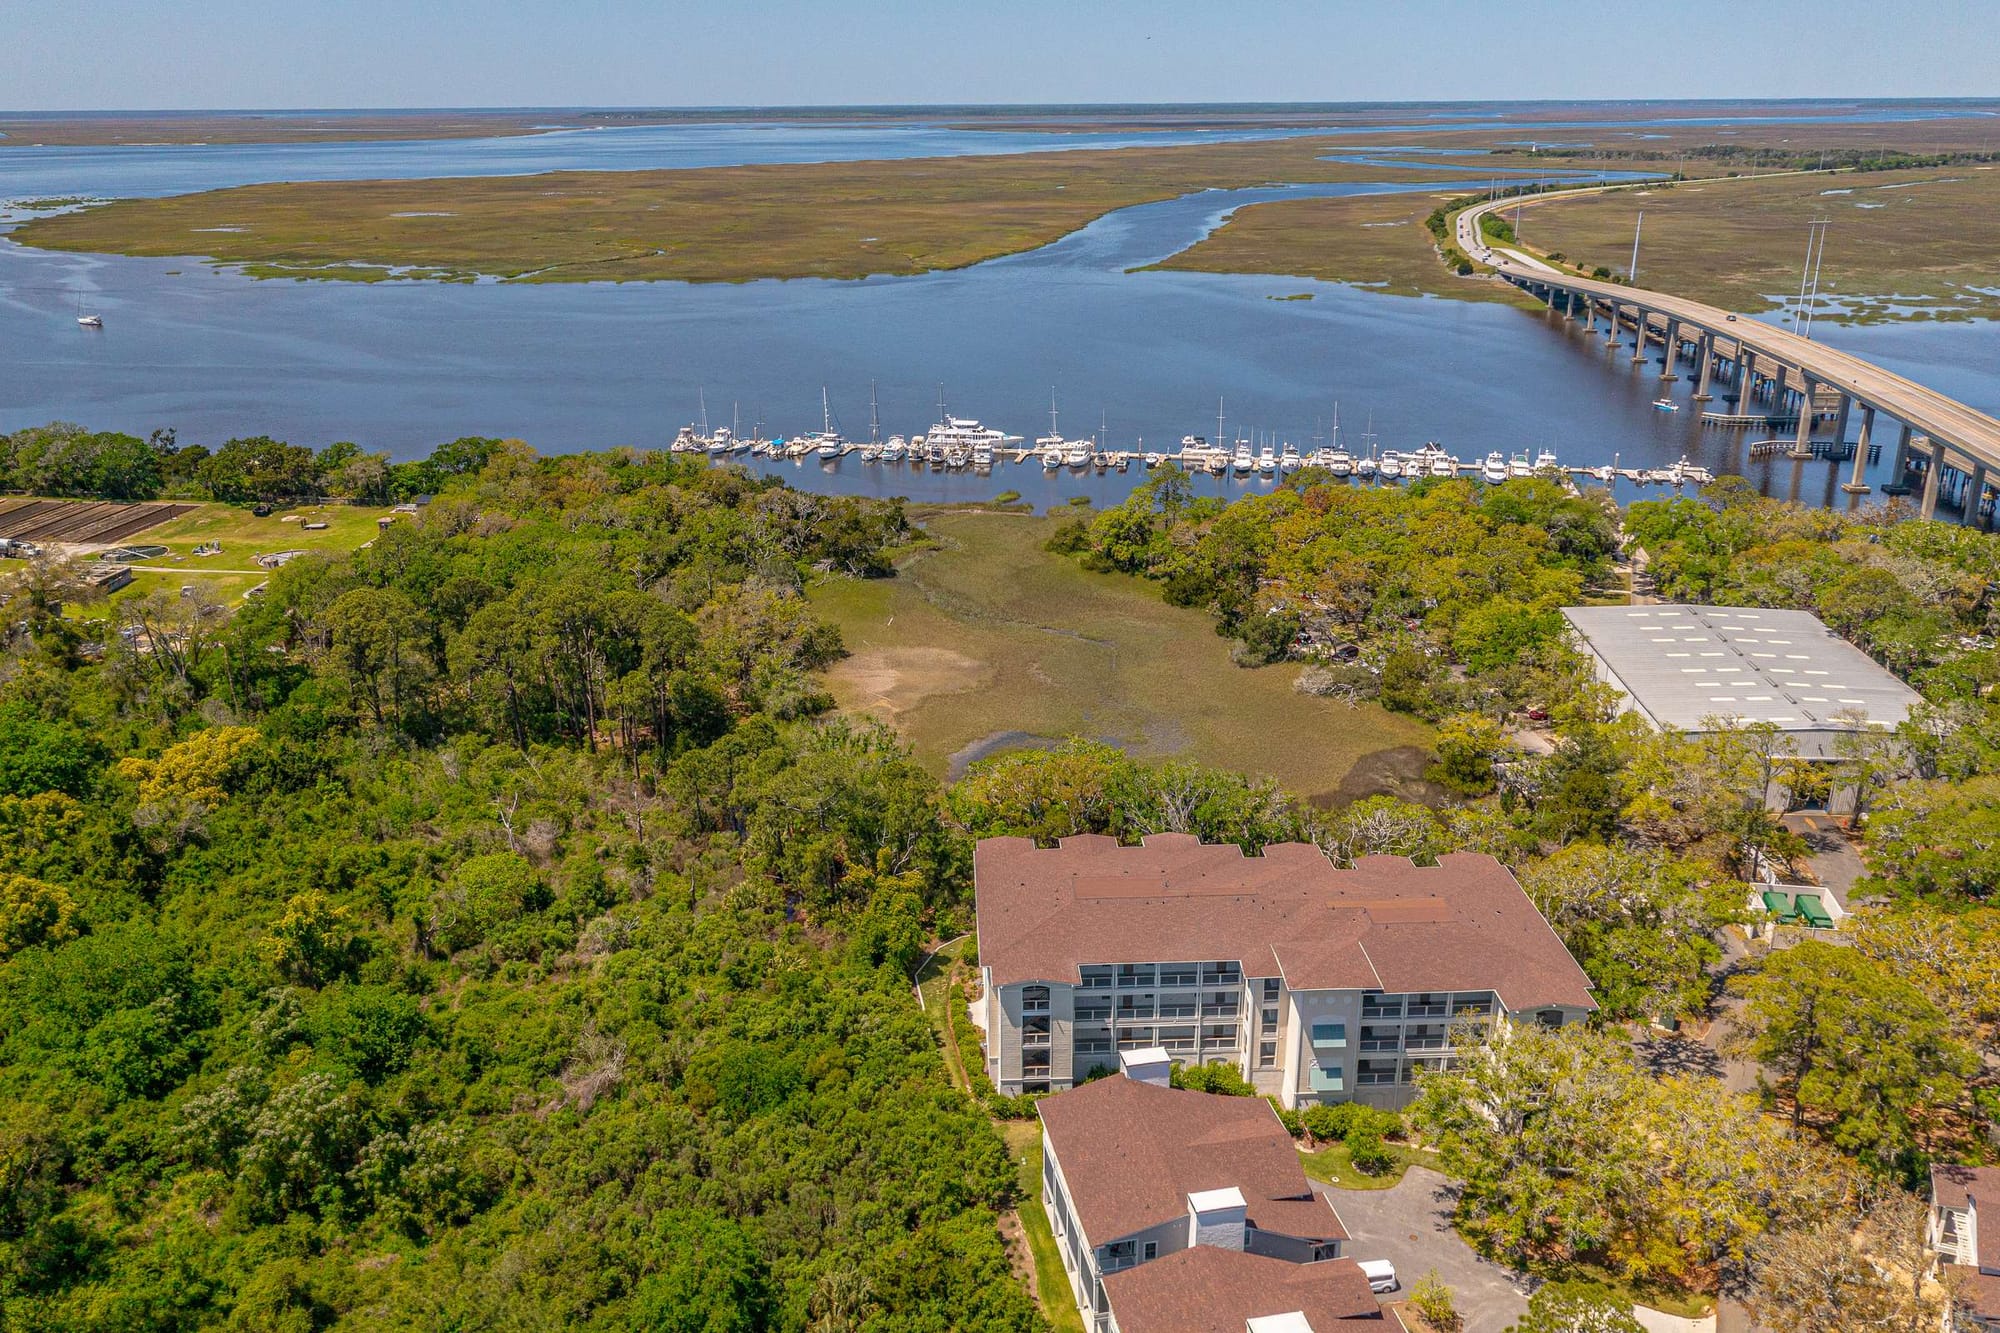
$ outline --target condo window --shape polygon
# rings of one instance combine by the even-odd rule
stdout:
[[[1158,976],[1159,984],[1163,987],[1177,986],[1190,987],[1196,985],[1197,970],[1193,964],[1170,964],[1161,966]]]
[[[1267,1008],[1262,1011],[1261,1018],[1264,1029],[1268,1031],[1276,1029],[1279,1023],[1279,1011],[1275,1008]]]
[[[1140,965],[1127,964],[1118,966],[1117,983],[1120,988],[1152,987],[1155,983],[1155,967],[1150,964]]]
[[[1273,1041],[1260,1042],[1258,1056],[1259,1067],[1269,1067],[1275,1064],[1277,1053],[1277,1043]]]
[[[1345,1090],[1344,1068],[1340,1066],[1321,1067],[1316,1065],[1310,1071],[1309,1085],[1313,1092],[1338,1092]]]
[[[1262,980],[1262,994],[1268,999],[1276,998],[1280,994],[1282,983],[1279,978],[1267,978]]]
[[[1151,1261],[1156,1258],[1158,1253],[1158,1242],[1148,1241],[1141,1246],[1141,1262]]]
[[[1345,1022],[1314,1023],[1311,1029],[1312,1044],[1317,1047],[1345,1047],[1347,1043],[1347,1034]]]

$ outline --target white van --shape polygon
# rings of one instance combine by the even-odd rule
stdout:
[[[1371,1292],[1378,1294],[1390,1293],[1399,1289],[1399,1283],[1393,1263],[1387,1260],[1367,1260],[1358,1262],[1358,1267],[1369,1282]]]

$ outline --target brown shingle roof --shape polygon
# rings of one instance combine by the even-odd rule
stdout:
[[[1977,1212],[1978,1267],[1987,1270],[2000,1270],[2000,1167],[1973,1167],[1949,1164],[1932,1166],[1933,1199],[1936,1204],[1962,1209],[1970,1200]]]
[[[1248,1319],[1292,1312],[1302,1312],[1316,1331],[1343,1320],[1382,1320],[1380,1307],[1358,1265],[1348,1259],[1298,1265],[1264,1256],[1203,1246],[1184,1250],[1105,1277],[1104,1285],[1121,1333],[1242,1333]]]
[[[1102,1245],[1186,1215],[1188,1194],[1234,1186],[1245,1196],[1248,1220],[1262,1230],[1317,1241],[1346,1240],[1347,1234],[1329,1203],[1315,1194],[1300,1167],[1296,1149],[1268,1103],[1260,1098],[1222,1096],[1163,1087],[1114,1075],[1038,1101],[1037,1108],[1081,1226],[1092,1245]]]
[[[1082,963],[1238,960],[1248,976],[1280,976],[1294,989],[1377,988],[1391,992],[1490,989],[1513,1011],[1551,1004],[1591,1008],[1588,980],[1505,867],[1489,856],[1457,852],[1424,869],[1400,857],[1363,857],[1352,870],[1337,869],[1317,847],[1279,843],[1250,858],[1234,845],[1205,845],[1190,835],[1164,834],[1129,848],[1099,834],[1067,838],[1055,849],[1041,849],[1025,838],[982,839],[974,853],[980,959],[998,985],[1037,980],[1076,983]]]

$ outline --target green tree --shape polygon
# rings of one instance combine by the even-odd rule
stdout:
[[[58,945],[76,934],[76,906],[68,892],[59,886],[24,875],[0,872],[0,962],[20,950],[40,945]]]
[[[1760,968],[1732,984],[1746,1001],[1739,1019],[1741,1048],[1776,1076],[1778,1090],[1791,1099],[1793,1125],[1815,1122],[1837,1146],[1887,1171],[1905,1170],[1921,1145],[1916,1118],[1923,1108],[1954,1103],[1977,1063],[1973,1055],[1951,1037],[1948,1018],[1913,985],[1850,948],[1812,941],[1769,955]]]
[[[1432,778],[1462,795],[1475,796],[1491,792],[1495,787],[1494,763],[1506,749],[1508,738],[1499,723],[1482,714],[1461,713],[1449,716],[1439,723],[1431,744],[1438,759],[1432,770]]]
[[[1526,1314],[1509,1327],[1508,1333],[1645,1333],[1644,1327],[1631,1314],[1629,1303],[1620,1301],[1604,1288],[1581,1281],[1556,1281],[1543,1283],[1531,1296]]]
[[[1595,844],[1574,844],[1527,868],[1522,875],[1523,887],[1592,980],[1602,1012],[1614,1018],[1691,1017],[1706,1010],[1712,985],[1707,971],[1722,957],[1715,932],[1741,917],[1742,885],[1732,880],[1711,880],[1706,868],[1663,851],[1627,851]]]

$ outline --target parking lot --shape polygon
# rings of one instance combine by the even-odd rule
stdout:
[[[1527,1286],[1518,1285],[1514,1275],[1477,1255],[1451,1228],[1447,1178],[1433,1171],[1411,1166],[1402,1182],[1389,1190],[1351,1191],[1322,1186],[1351,1236],[1343,1255],[1357,1260],[1388,1259],[1395,1264],[1402,1290],[1384,1300],[1403,1299],[1416,1281],[1434,1267],[1453,1293],[1467,1333],[1501,1333],[1527,1310]]]

